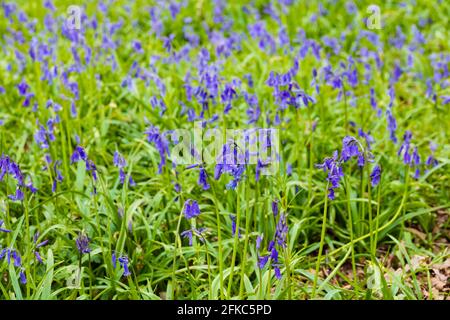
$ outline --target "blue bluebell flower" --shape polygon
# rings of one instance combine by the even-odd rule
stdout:
[[[12,231],[4,228],[2,228],[2,226],[4,222],[4,221],[0,219],[0,232],[3,232],[8,233]]]
[[[79,233],[79,234],[76,240],[76,244],[77,248],[81,255],[86,253],[90,253],[91,251],[91,249],[89,247],[90,240],[85,234]]]
[[[198,184],[201,186],[202,186],[203,190],[207,190],[211,187],[210,186],[207,180],[207,174],[205,169],[203,168],[205,167],[200,167],[199,174]]]
[[[118,260],[120,264],[124,270],[123,276],[127,277],[131,275],[131,273],[129,269],[129,261],[127,256],[123,255],[122,256],[118,258]]]
[[[278,214],[278,201],[279,203],[278,199],[274,200],[272,202],[272,212],[275,218]]]
[[[163,168],[166,163],[166,158],[168,154],[169,156],[169,145],[167,140],[163,134],[161,134],[158,128],[154,126],[150,126],[145,133],[148,137],[148,141],[154,144],[160,155],[160,163],[158,167],[158,173],[161,173]]]
[[[237,226],[236,221],[236,216],[232,214],[230,214],[230,217],[232,225],[232,235],[233,237],[236,233]],[[238,238],[242,237],[241,236],[240,230],[238,230]]]
[[[193,229],[186,230],[180,233],[180,234],[183,238],[187,238],[189,242],[189,246],[192,246],[193,244],[193,237],[194,235],[198,237],[200,240],[200,241],[204,242],[204,238],[203,234],[206,230],[206,228],[199,228],[201,229],[191,228]]]
[[[370,173],[371,183],[372,187],[374,187],[378,185],[380,181],[381,175],[381,169],[379,165],[376,165],[373,170],[371,174]]]
[[[188,218],[188,220],[197,216],[200,215],[200,210],[197,200],[187,199],[184,205],[184,213],[187,220]]]

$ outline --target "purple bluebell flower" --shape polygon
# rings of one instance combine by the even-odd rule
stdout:
[[[390,139],[395,143],[397,143],[396,131],[397,127],[397,123],[395,118],[392,113],[390,109],[388,109],[387,111],[386,109],[386,114],[388,126],[388,129],[390,133]]]
[[[113,165],[119,168],[119,180],[121,184],[124,184],[126,177],[126,175],[124,169],[125,168],[127,164],[125,158],[121,156],[121,154],[117,151],[115,151],[113,159]],[[132,178],[130,174],[128,181],[130,186],[134,186],[135,184],[134,180]]]
[[[339,188],[339,183],[341,179],[344,175],[341,165],[340,161],[338,161],[338,151],[333,152],[333,157],[329,158],[325,158],[323,164],[316,164],[316,167],[324,170],[324,172],[328,172],[328,176],[327,179],[331,185],[329,185],[328,192],[328,198],[333,201],[335,197],[334,189]]]
[[[4,222],[4,221],[0,219],[0,232],[3,232],[8,233],[12,231],[4,228],[2,228],[2,226]]]
[[[24,194],[22,190],[21,190],[18,186],[14,195],[8,195],[8,199],[9,198],[14,201],[22,201],[24,198]]]
[[[207,190],[211,187],[210,186],[207,180],[207,175],[206,170],[202,167],[200,167],[198,183],[201,187],[202,185],[203,190]]]
[[[17,86],[18,91],[21,96],[26,96],[28,92],[29,86],[25,81],[23,78],[22,80]]]
[[[450,103],[450,96],[441,96],[442,101],[442,105],[445,105]]]
[[[438,160],[434,157],[434,152],[435,152],[437,148],[437,144],[433,142],[430,142],[430,147],[431,153],[428,157],[426,161],[426,165],[429,166],[434,167],[438,165],[439,164]]]
[[[351,136],[345,136],[343,140],[343,145],[341,153],[341,157],[344,162],[346,162],[353,157],[358,157],[362,155],[362,154],[359,149],[359,143],[357,139]]]
[[[74,151],[71,157],[71,163],[74,163],[80,161],[80,160],[87,161],[87,155],[83,147],[79,146],[77,146]]]
[[[409,152],[410,144],[412,137],[412,133],[408,130],[406,130],[403,137],[403,142],[398,151],[398,156],[402,155],[403,152],[403,162],[408,165],[410,164],[411,160],[411,156]]]
[[[45,240],[39,243],[37,243],[37,241],[39,237],[39,232],[36,232],[33,237],[33,242],[35,246],[33,252],[38,262],[43,263],[43,261],[38,250],[40,248],[47,245],[49,241],[47,240]]]
[[[194,235],[198,237],[200,240],[200,241],[204,242],[203,232],[204,233],[206,229],[207,228],[199,228],[201,229],[191,228],[193,229],[186,230],[180,233],[182,234],[180,234],[183,238],[187,238],[189,242],[189,246],[192,246],[193,244],[193,237]]]
[[[111,259],[112,259],[113,268],[115,269],[117,266],[117,257],[115,252],[113,252],[112,255]]]
[[[420,156],[418,152],[418,148],[416,147],[415,147],[412,154],[412,164],[413,164],[417,166],[421,164],[421,160]]]
[[[187,238],[189,242],[189,246],[192,246],[193,244],[193,230],[191,229],[187,230],[186,230],[180,233],[182,234],[180,234],[183,238]]]
[[[184,213],[187,220],[188,218],[188,220],[197,216],[200,215],[200,210],[197,200],[187,199],[184,205]]]
[[[370,135],[370,131],[366,133],[362,129],[361,127],[359,130],[358,128],[358,134],[359,136],[364,138],[366,142],[367,146],[369,150],[371,149],[371,145],[374,141],[374,138]]]
[[[85,234],[79,233],[79,234],[76,240],[76,244],[77,248],[81,255],[86,253],[90,253],[91,251],[90,247],[89,249],[89,244],[90,240]]]
[[[236,216],[232,214],[230,214],[230,217],[232,225],[232,236],[234,236],[236,232],[237,227],[236,220]],[[240,230],[238,230],[238,235],[239,239],[241,237]]]
[[[286,219],[286,215],[282,213],[279,218],[276,228],[275,237],[276,243],[283,248],[285,248],[287,244],[287,240],[288,228]]]
[[[278,201],[279,203],[278,199],[274,200],[272,202],[272,212],[275,218],[278,214],[278,210],[279,212],[278,205]]]
[[[131,275],[131,273],[129,269],[129,261],[127,256],[123,255],[122,256],[118,258],[118,260],[120,264],[124,270],[123,276],[127,277]]]
[[[371,183],[372,187],[374,187],[378,185],[380,181],[381,175],[381,169],[379,165],[376,165],[373,170],[371,174],[370,173]]]
[[[27,279],[24,271],[22,269],[19,274],[19,276],[21,284],[25,284],[27,283]]]
[[[132,46],[134,51],[139,54],[143,54],[144,52],[143,48],[142,50],[142,45],[140,41],[136,40],[133,40],[132,42]]]
[[[164,135],[160,133],[159,129],[158,128],[154,126],[150,126],[145,133],[148,137],[148,141],[154,144],[160,155],[160,163],[158,167],[158,173],[160,174],[162,171],[163,166],[166,164],[166,158],[168,154],[169,156],[169,147],[168,142]]]
[[[263,233],[262,235],[258,235],[256,241],[256,249],[258,250],[260,249],[263,238]]]
[[[269,255],[264,255],[266,256],[259,256],[258,259],[258,265],[259,269],[263,269],[267,263],[270,257]]]

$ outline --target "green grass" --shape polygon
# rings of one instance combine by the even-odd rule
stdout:
[[[234,24],[220,36],[242,35],[240,46],[226,57],[217,55],[218,43],[208,38],[204,23],[219,33],[222,25],[214,22],[214,2],[190,1],[172,21],[166,8],[156,15],[163,25],[162,37],[174,33],[173,51],[168,53],[159,37],[150,31],[158,26],[150,18],[146,1],[116,1],[104,15],[93,0],[86,3],[87,17],[97,16],[98,30],[87,29],[84,44],[92,49],[91,64],[82,63],[82,72],[70,74],[69,80],[78,83],[77,115],[72,117],[70,100],[74,95],[60,80],[60,73],[75,63],[70,47],[75,45],[82,60],[87,56],[81,44],[74,45],[58,31],[54,45],[55,61],[45,58],[51,66],[58,65],[59,75],[51,84],[42,80],[44,62],[33,61],[28,53],[33,36],[47,43],[50,35],[43,22],[48,11],[40,1],[16,1],[18,7],[36,20],[36,33],[14,16],[12,24],[0,11],[1,54],[0,59],[0,85],[7,91],[0,95],[0,154],[9,156],[38,190],[35,194],[24,188],[24,201],[13,201],[7,197],[16,191],[16,180],[8,173],[0,183],[0,217],[9,233],[0,232],[0,249],[13,248],[21,255],[22,267],[16,267],[5,258],[0,260],[0,299],[438,299],[448,297],[448,285],[436,286],[437,269],[448,276],[448,269],[438,269],[449,257],[450,159],[449,104],[443,104],[444,96],[450,96],[449,75],[433,85],[436,101],[426,96],[426,80],[434,77],[433,58],[449,68],[449,3],[420,1],[402,7],[395,1],[379,2],[384,27],[374,30],[383,46],[379,49],[365,38],[357,39],[361,30],[369,31],[362,22],[370,1],[357,1],[358,14],[347,13],[344,0],[334,5],[323,1],[328,13],[310,22],[319,9],[316,2],[295,1],[277,21],[262,12],[266,1],[254,1],[268,32],[277,39],[281,25],[287,30],[293,49],[279,47],[272,53],[260,48],[258,40],[249,36],[249,26],[257,21],[254,15],[244,13],[241,2],[230,1],[222,12]],[[193,130],[194,125],[183,112],[182,102],[199,116],[203,105],[185,95],[186,73],[197,76],[200,48],[210,51],[209,66],[217,65],[220,79],[217,99],[204,114],[206,120],[218,114],[218,121],[205,125],[209,128],[277,128],[280,133],[280,167],[276,174],[255,179],[255,165],[249,165],[235,190],[225,188],[232,178],[228,174],[214,180],[214,165],[206,165],[210,189],[204,191],[198,183],[198,168],[190,169],[183,165],[173,166],[170,159],[158,174],[159,152],[144,133],[153,124],[162,132],[181,128]],[[289,106],[280,113],[281,124],[273,123],[278,106],[267,80],[271,71],[282,74],[289,70],[304,41],[298,35],[299,28],[322,46],[320,61],[310,52],[299,63],[299,70],[292,80],[317,101],[306,108]],[[313,166],[342,148],[342,139],[349,134],[359,139],[367,151],[368,145],[358,135],[359,128],[373,135],[373,161],[361,170],[353,159],[343,165],[345,175],[333,201],[327,198],[326,173]],[[360,47],[379,52],[383,65],[378,71],[374,59],[367,60],[372,68],[369,84],[364,84],[364,64],[356,62],[359,84],[354,88],[344,79],[344,90],[356,96],[354,107],[350,96],[337,100],[338,90],[324,83],[322,69],[329,64],[335,71],[341,61],[358,60]],[[282,277],[278,280],[269,262],[263,269],[258,269],[258,255],[264,253],[275,232],[281,213],[287,216],[288,233],[285,248],[277,246]],[[412,131],[411,146],[417,147],[422,160],[420,178],[414,179],[414,169],[405,165],[397,154],[406,130]],[[386,115],[389,103],[388,87],[397,61],[405,71],[396,83],[392,112],[397,122],[397,144],[390,141]],[[199,38],[199,46],[190,49],[189,59],[174,63],[167,59],[188,44],[182,33],[185,17],[192,17],[190,25]],[[147,87],[144,80],[135,80],[134,91],[120,85],[134,62],[165,84],[165,94],[152,79]],[[54,124],[54,138],[48,149],[41,149],[33,138],[40,125],[57,116],[61,120]],[[224,116],[220,94],[232,79],[242,80],[230,112]],[[71,164],[71,156],[77,145],[83,146],[99,172],[95,184],[83,161]],[[262,112],[256,123],[249,125],[243,91],[256,95]],[[103,28],[121,20],[123,24],[111,37],[119,46],[104,53],[101,49]],[[116,149],[126,158],[125,174],[131,174],[137,185],[119,183],[119,169],[112,164]],[[415,64],[407,69],[408,47],[413,41],[411,26],[416,24],[427,42],[411,53]],[[25,107],[16,87],[24,78],[39,108]],[[188,221],[182,213],[186,199],[198,200],[201,215]],[[57,167],[64,178],[52,193],[52,182],[57,174],[52,164],[44,170],[46,153],[62,163]],[[126,277],[119,263],[113,268],[112,253],[128,255],[131,276]],[[179,233],[192,227],[206,228],[203,238],[194,236],[192,247]],[[75,240],[81,232],[89,236],[91,253],[80,255]],[[339,55],[323,44],[323,36],[339,38],[344,34]],[[369,175],[376,163],[382,167],[381,183],[372,188]],[[77,1],[55,1],[55,17],[65,17],[67,7]],[[401,49],[389,43],[400,26],[407,40]],[[426,166],[430,141],[437,144],[435,167]],[[163,115],[150,102],[152,95],[163,100],[167,108]],[[374,88],[381,118],[370,105],[370,87]],[[320,94],[311,85],[313,69],[319,70]],[[21,31],[26,41],[10,43],[11,30]],[[236,217],[241,236],[233,235],[230,214]],[[144,54],[133,53],[132,40],[141,41]],[[61,105],[60,112],[45,106],[49,98]],[[20,51],[26,58],[23,71],[14,50]],[[280,213],[274,218],[271,205],[277,199]],[[255,85],[250,89],[244,75],[251,74]],[[256,250],[256,238],[264,233],[260,251]],[[107,57],[115,57],[118,68],[113,70]],[[20,282],[20,271],[26,273],[26,285]],[[421,19],[429,18],[433,21],[419,27]],[[34,250],[40,253],[43,263],[35,259]],[[46,240],[50,243],[36,249],[36,244]],[[273,9],[282,12],[278,1]],[[286,174],[288,165],[292,166],[292,174]]]

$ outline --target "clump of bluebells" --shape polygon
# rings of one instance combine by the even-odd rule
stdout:
[[[10,248],[5,248],[0,251],[0,259],[1,261],[4,257],[6,260],[8,265],[10,265],[12,261],[14,266],[14,267],[19,268],[19,275],[20,281],[23,285],[27,283],[26,273],[25,275],[25,269],[22,265],[22,259],[20,254],[16,249]]]
[[[279,251],[285,250],[287,246],[287,237],[288,233],[287,216],[284,212],[279,214],[276,200],[272,202],[273,208],[273,215],[275,219],[279,216],[278,219],[273,240],[270,240],[266,252],[262,251],[262,242],[265,235],[259,235],[256,240],[256,248],[258,255],[258,268],[262,270],[267,264],[269,260],[274,271],[275,276],[278,280],[282,278],[281,269],[282,265],[279,259]],[[274,210],[275,206],[277,209]]]
[[[197,201],[191,199],[187,199],[184,204],[183,212],[186,219],[190,220],[199,216],[201,212]],[[189,242],[189,245],[192,246],[193,244],[193,236],[199,237],[200,241],[204,242],[204,234],[206,230],[206,228],[197,228],[193,226],[190,229],[182,231],[180,234],[183,238],[187,238]]]
[[[6,155],[2,155],[0,158],[0,182],[2,182],[5,176],[8,175],[12,177],[16,182],[16,190],[14,194],[8,195],[8,198],[14,201],[22,201],[24,198],[24,194],[23,190],[26,188],[32,193],[36,193],[37,189],[33,186],[32,182],[25,183],[25,179],[23,174],[18,164],[13,161],[10,157]]]
[[[412,149],[411,145],[412,135],[411,131],[407,130],[404,134],[402,143],[398,151],[398,156],[402,156],[404,164],[413,168],[414,172],[414,178],[417,179],[420,177],[420,167],[422,163],[421,158],[419,154],[417,146],[413,147]]]
[[[368,150],[364,150],[361,143],[355,138],[351,136],[345,136],[342,143],[341,157],[338,151],[334,151],[333,156],[325,159],[322,164],[316,164],[316,167],[324,170],[324,172],[328,173],[327,177],[328,185],[328,197],[331,201],[335,199],[335,191],[340,185],[340,180],[344,177],[343,164],[349,161],[353,158],[357,158],[357,166],[361,168],[365,166],[367,162],[371,162],[373,156]]]
[[[155,127],[153,125],[149,127],[145,133],[147,136],[148,142],[153,143],[157,150],[158,150],[160,157],[160,162],[158,166],[158,173],[162,173],[162,168],[165,166],[167,157],[170,155],[169,146],[169,142],[164,134],[160,132],[159,128]]]

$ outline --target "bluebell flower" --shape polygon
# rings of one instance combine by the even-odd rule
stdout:
[[[281,247],[284,248],[286,247],[287,243],[288,228],[285,214],[280,214],[280,218],[279,219],[276,227],[275,238],[276,243]]]
[[[90,240],[87,236],[81,233],[80,232],[76,240],[76,244],[77,248],[81,255],[86,253],[90,253],[91,251],[90,247],[89,249],[89,244]]]
[[[168,154],[169,156],[169,145],[167,139],[163,136],[165,135],[161,134],[158,128],[154,126],[150,126],[145,133],[148,137],[148,141],[154,144],[160,155],[160,163],[158,167],[158,173],[161,173],[163,167],[166,163],[166,158]]]
[[[269,259],[269,255],[264,255],[266,256],[259,256],[258,259],[258,267],[261,269],[263,269],[267,263]]]
[[[24,198],[24,194],[22,190],[21,190],[18,186],[14,195],[8,195],[8,199],[9,198],[14,201],[22,201]]]
[[[115,151],[113,159],[113,165],[119,168],[119,180],[121,184],[124,184],[126,177],[126,175],[124,169],[125,168],[127,164],[125,158],[121,156],[121,154],[117,151]],[[128,181],[130,186],[134,186],[135,184],[134,180],[133,180],[131,174],[128,179]]]
[[[386,110],[387,121],[388,125],[388,129],[390,133],[390,139],[395,143],[397,143],[396,133],[397,125],[396,119],[394,117],[390,109]]]
[[[131,273],[129,269],[129,261],[127,256],[123,255],[122,256],[118,258],[118,260],[120,264],[123,268],[124,270],[123,276],[127,277],[131,275]]]
[[[201,187],[202,185],[203,190],[207,190],[211,187],[210,186],[207,180],[207,175],[206,170],[202,167],[200,167],[198,183]]]
[[[40,248],[47,245],[49,241],[47,240],[41,241],[43,242],[37,243],[37,241],[39,236],[39,232],[36,232],[33,237],[33,240],[35,247],[33,251],[34,254],[39,263],[43,263],[43,261],[38,250]]]
[[[232,214],[230,214],[230,217],[232,225],[232,236],[234,236],[236,232],[237,227],[236,220],[236,216]],[[238,238],[242,237],[241,236],[240,230],[238,230]]]
[[[18,91],[21,96],[26,96],[28,92],[29,87],[27,83],[26,83],[24,79],[22,79],[22,80],[17,86]]]
[[[346,162],[353,157],[358,157],[362,155],[359,148],[359,144],[358,142],[354,137],[350,136],[346,136],[343,140],[343,145],[341,153],[341,157],[344,162]]]
[[[200,215],[200,210],[197,200],[187,199],[184,205],[184,213],[187,220],[188,218],[188,220],[197,216]]]
[[[275,218],[278,214],[278,202],[280,202],[276,199],[277,200],[273,200],[272,203],[272,212]]]
[[[203,234],[206,230],[206,228],[199,228],[201,229],[191,228],[193,229],[186,230],[180,233],[182,234],[180,234],[183,238],[187,238],[189,241],[189,246],[192,246],[193,244],[193,237],[194,235],[198,237],[200,240],[200,241],[204,242],[204,238]]]
[[[338,159],[338,151],[333,152],[333,157],[329,158],[325,158],[323,164],[316,164],[316,167],[324,170],[324,172],[328,172],[328,176],[327,179],[330,184],[328,190],[328,198],[333,201],[335,197],[334,189],[338,188],[341,179],[344,175],[341,165],[340,161]]]
[[[117,265],[117,257],[115,252],[113,252],[112,255],[112,260],[113,268],[115,269]]]
[[[376,165],[373,170],[371,174],[370,173],[371,183],[372,187],[374,187],[378,185],[380,181],[381,175],[381,169],[379,165]]]
[[[2,228],[2,226],[4,222],[4,221],[0,219],[0,232],[3,232],[8,233],[12,231],[7,229]]]
[[[87,155],[83,147],[79,146],[77,146],[74,151],[71,157],[71,163],[73,163],[77,162],[81,160],[86,161],[87,159]]]
[[[258,235],[256,241],[256,249],[258,250],[260,249],[263,238],[263,235]]]
[[[19,276],[21,284],[25,284],[27,283],[27,279],[24,271],[22,269],[19,274]]]
[[[403,152],[403,162],[408,165],[410,164],[411,160],[411,156],[409,152],[411,139],[412,139],[412,133],[408,130],[406,130],[404,135],[403,138],[403,142],[399,149],[397,154],[398,154],[399,157]]]
[[[280,265],[275,265],[273,266],[274,268],[275,277],[279,280],[282,278],[281,272],[279,266]]]
[[[438,160],[434,157],[434,152],[435,152],[437,148],[437,144],[433,142],[430,142],[430,147],[431,153],[428,157],[426,161],[426,165],[429,166],[434,167],[438,165],[439,164]]]

